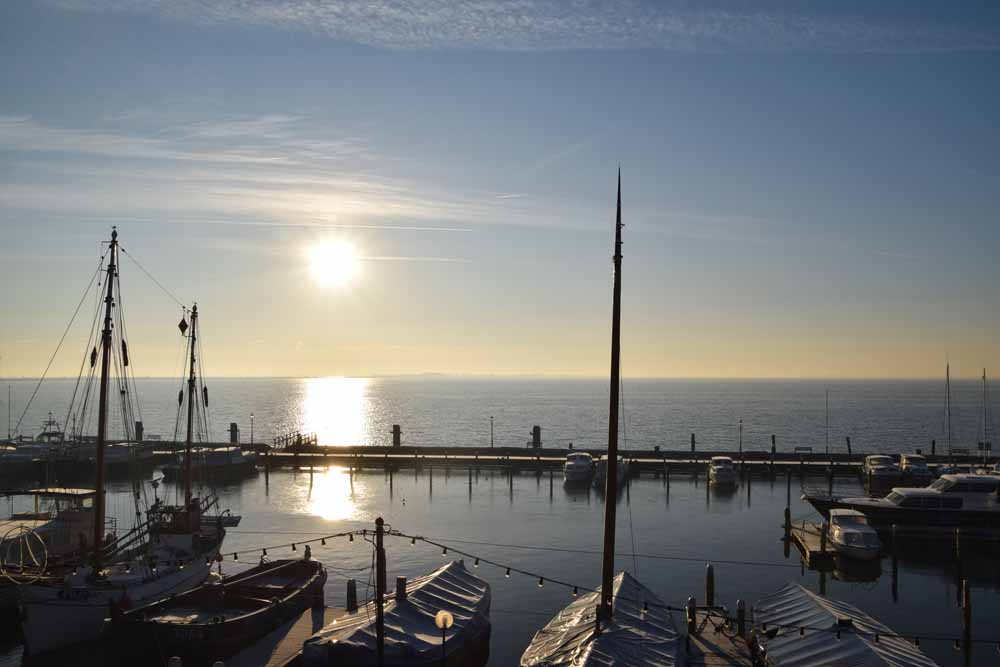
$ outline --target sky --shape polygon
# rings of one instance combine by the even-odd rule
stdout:
[[[207,374],[235,376],[302,376],[436,373],[599,376],[608,374],[616,171],[621,166],[623,201],[623,373],[627,377],[942,377],[948,361],[954,376],[976,377],[1000,357],[1000,131],[1000,5],[990,2],[698,2],[294,0],[17,0],[0,4],[0,295],[0,376],[36,377],[45,369],[95,269],[113,224],[124,248],[121,277],[134,370],[138,375],[178,375],[180,303],[198,302]],[[74,377],[85,352],[94,301],[86,299],[49,373]],[[316,252],[330,248],[354,248],[354,256]]]

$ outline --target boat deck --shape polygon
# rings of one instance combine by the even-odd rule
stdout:
[[[833,564],[835,552],[829,542],[823,547],[821,536],[821,526],[817,523],[803,521],[799,524],[793,524],[790,531],[791,539],[798,549],[807,567],[811,569],[829,569]]]
[[[321,609],[311,609],[304,612],[296,619],[290,621],[248,648],[226,661],[227,667],[290,667],[295,664],[302,651],[303,644],[308,638],[333,621],[347,614],[345,609],[325,607]]]

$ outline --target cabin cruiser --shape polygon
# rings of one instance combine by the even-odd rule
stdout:
[[[709,466],[709,482],[717,486],[734,486],[737,482],[737,472],[733,461],[730,457],[724,456],[713,456],[710,461]]]
[[[608,463],[608,459],[606,455],[600,457],[596,464],[593,481],[594,487],[600,490],[605,488]],[[627,475],[628,465],[622,457],[617,457],[616,478],[618,483],[617,490],[621,490],[621,485]]]
[[[568,455],[564,466],[564,480],[566,484],[575,483],[587,483],[594,474],[595,466],[593,458],[589,453],[581,452],[576,452]]]
[[[881,549],[881,542],[876,531],[869,525],[866,516],[857,510],[845,509],[832,509],[829,513],[829,535],[831,544],[838,554],[857,560],[872,560],[879,556]]]
[[[884,482],[899,481],[901,473],[899,467],[890,456],[884,455],[870,455],[865,457],[864,466],[864,472],[865,476],[870,483],[876,483]]]
[[[956,527],[975,535],[992,536],[1000,533],[1000,478],[988,475],[944,475],[928,487],[920,488],[896,487],[885,498],[849,497],[804,494],[803,498],[825,517],[834,509],[850,509],[860,511],[867,517],[869,524],[877,530],[890,530],[894,525],[903,531],[915,531],[921,533],[952,533]]]
[[[924,456],[917,454],[902,454],[900,460],[900,469],[903,481],[914,486],[922,486],[928,484],[932,481],[933,477],[926,460]]]

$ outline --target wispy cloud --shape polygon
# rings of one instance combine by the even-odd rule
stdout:
[[[439,0],[216,0],[207,3],[202,0],[44,0],[50,4],[71,10],[151,13],[200,24],[246,23],[312,31],[347,41],[389,48],[472,48],[530,50],[647,48],[692,51],[796,50],[838,52],[889,51],[994,50],[1000,48],[995,15],[985,22],[979,17],[946,12],[930,15],[916,4],[896,3],[891,12],[876,4],[849,7],[771,2],[759,5],[735,0],[708,0],[697,4],[686,0],[605,2],[601,0],[478,0],[474,2]]]

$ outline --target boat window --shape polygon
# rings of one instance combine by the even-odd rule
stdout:
[[[929,488],[934,489],[940,491],[948,491],[953,485],[953,483],[947,480],[943,479],[939,479],[931,484]]]
[[[903,494],[893,491],[885,499],[897,505],[901,505],[904,498]]]
[[[962,506],[962,498],[958,496],[946,496],[941,498],[941,506],[946,509],[960,509]]]
[[[971,489],[969,484],[964,482],[956,482],[946,489],[951,492],[959,493],[963,493],[976,490],[973,486]]]
[[[903,496],[901,501],[898,505],[905,507],[918,507],[922,506],[921,499],[919,496]]]
[[[928,509],[939,509],[941,506],[941,499],[938,497],[924,497],[922,500],[922,507]]]
[[[862,515],[858,516],[854,515],[848,515],[846,516],[841,516],[837,517],[837,523],[844,526],[857,525],[868,525],[867,517]]]

